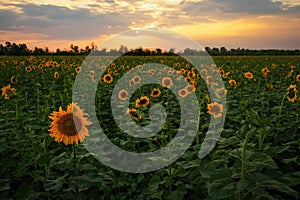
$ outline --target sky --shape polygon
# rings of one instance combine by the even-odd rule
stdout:
[[[4,44],[7,40],[18,44],[26,43],[29,48],[39,47],[43,48],[48,47],[52,52],[59,48],[63,50],[70,50],[71,44],[84,48],[92,43],[98,44],[125,31],[136,30],[161,29],[168,29],[198,42],[201,46],[235,48],[262,49],[300,49],[300,0],[214,0],[144,0],[140,1],[132,0],[43,0],[36,1],[31,0],[0,0],[0,43]],[[171,41],[177,42],[175,36]],[[158,46],[164,42],[159,42]]]

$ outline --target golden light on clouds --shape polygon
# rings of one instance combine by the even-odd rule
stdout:
[[[240,47],[269,48],[300,48],[300,41],[298,35],[300,35],[300,0],[267,0],[261,1],[257,0],[252,4],[247,0],[236,1],[232,0],[221,1],[215,0],[145,0],[141,1],[111,0],[38,0],[1,0],[0,5],[0,44],[6,41],[17,42],[28,42],[28,46],[48,47],[53,50],[57,48],[68,49],[70,44],[79,45],[83,48],[92,42],[97,43],[110,36],[127,30],[159,28],[168,28],[183,34],[199,42],[205,41],[209,45],[221,45],[236,46],[238,41]],[[261,42],[268,41],[268,43]]]

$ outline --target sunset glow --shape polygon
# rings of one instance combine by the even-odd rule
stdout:
[[[279,1],[263,0],[243,0],[239,1],[233,0],[169,0],[161,1],[157,0],[129,1],[107,0],[80,0],[76,1],[68,0],[54,0],[50,2],[45,0],[36,1],[30,0],[3,0],[0,4],[0,44],[8,41],[18,43],[26,43],[29,48],[39,47],[43,48],[48,47],[52,52],[58,48],[68,50],[71,44],[77,45],[83,48],[93,42],[97,44],[109,37],[127,30],[154,28],[166,28],[183,34],[195,40],[202,46],[236,48],[266,49],[270,48],[281,49],[300,49],[300,0],[283,0]]]

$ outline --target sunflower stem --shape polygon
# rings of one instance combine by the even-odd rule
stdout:
[[[276,133],[274,137],[274,142],[276,146],[277,142],[278,130],[281,116],[283,104],[286,97],[289,93],[288,91],[283,97],[280,104],[278,118],[276,125]]]
[[[76,152],[76,148],[74,142],[72,145],[73,157],[74,155],[73,159],[74,157],[74,175],[77,176],[78,175],[77,168],[77,163]]]

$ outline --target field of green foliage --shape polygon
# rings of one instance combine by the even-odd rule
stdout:
[[[80,56],[0,56],[0,84],[2,95],[0,99],[0,199],[167,199],[229,199],[249,200],[256,199],[300,199],[300,96],[300,56],[234,56],[212,57],[223,80],[225,88],[219,88],[226,96],[227,109],[224,127],[215,147],[206,157],[199,159],[198,154],[209,125],[210,119],[221,117],[224,111],[221,105],[212,101],[206,86],[214,84],[209,76],[203,76],[207,69],[197,70],[184,59],[173,56],[125,56],[121,57],[108,66],[97,66],[106,72],[98,79],[94,71],[89,72],[91,80],[99,82],[95,101],[98,120],[105,133],[114,144],[126,150],[136,152],[149,152],[160,148],[169,143],[178,130],[180,119],[180,106],[175,94],[168,89],[172,81],[165,79],[162,85],[152,84],[140,87],[130,98],[128,113],[136,124],[143,126],[149,124],[149,108],[156,103],[164,106],[168,114],[164,127],[155,137],[139,139],[126,136],[114,121],[111,111],[110,96],[118,80],[131,69],[149,62],[162,63],[174,69],[176,73],[183,75],[191,85],[191,91],[187,89],[180,92],[178,96],[185,98],[190,92],[195,92],[199,103],[200,115],[199,128],[191,146],[181,157],[170,165],[157,171],[142,173],[127,173],[110,168],[97,160],[84,146],[84,140],[88,138],[88,117],[79,110],[76,119],[81,122],[79,134],[68,117],[72,106],[72,91],[75,78],[82,70],[81,65],[86,57]],[[120,101],[128,95],[125,90],[119,92]],[[138,76],[131,84],[139,83]]]

